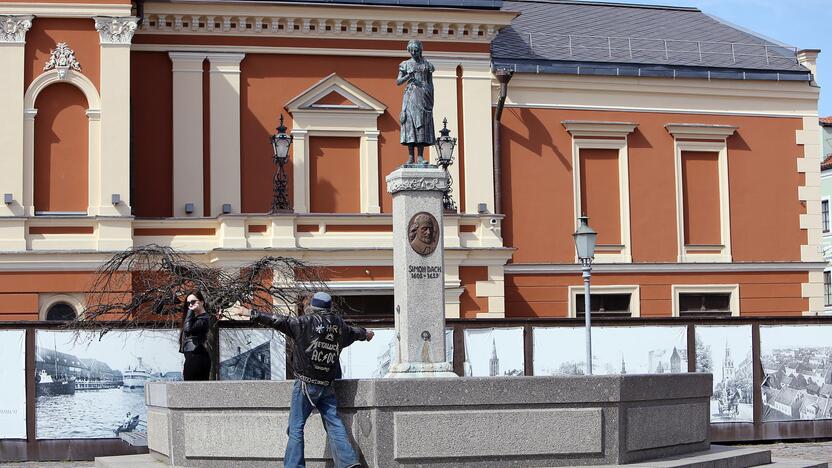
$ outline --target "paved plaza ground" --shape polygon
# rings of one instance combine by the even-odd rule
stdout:
[[[768,444],[745,445],[742,447],[767,449],[771,451],[773,458],[788,458],[832,462],[832,441],[820,441],[818,442],[798,442],[788,443],[780,442]],[[12,463],[0,464],[0,468],[94,468],[94,462],[25,462],[23,463]]]

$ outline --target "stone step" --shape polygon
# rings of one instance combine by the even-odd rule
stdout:
[[[706,451],[658,459],[623,465],[597,465],[597,468],[611,468],[615,466],[630,468],[746,468],[758,466],[770,466],[771,460],[770,450],[750,448],[740,448],[712,445],[710,449]]]
[[[816,461],[785,458],[773,458],[772,463],[765,465],[761,465],[762,467],[769,468],[828,468],[828,463]]]
[[[95,460],[95,467],[98,468],[177,468],[159,461],[149,454],[140,454],[136,455],[117,456],[103,457],[97,457]]]
[[[635,464],[641,467],[659,468],[744,468],[771,464],[771,455],[769,450],[756,448],[744,448],[712,445],[708,451],[691,453],[689,454],[642,462]]]

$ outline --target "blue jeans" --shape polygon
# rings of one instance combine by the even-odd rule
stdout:
[[[321,386],[296,380],[294,385],[287,432],[288,440],[284,458],[284,468],[305,468],[304,451],[304,426],[313,409],[317,408],[321,415],[336,468],[359,467],[358,459],[349,439],[344,425],[337,413],[337,401],[334,386]],[[305,385],[306,393],[302,390]]]

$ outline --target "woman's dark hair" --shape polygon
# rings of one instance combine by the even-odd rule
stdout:
[[[194,290],[184,296],[183,305],[183,311],[181,316],[179,340],[180,344],[180,350],[184,339],[184,327],[185,319],[187,315],[189,309],[189,305],[187,300],[188,296],[192,295],[202,302],[204,308],[205,301],[204,296],[200,290]]]
[[[184,322],[184,318],[188,311],[189,305],[187,301],[187,297],[191,295],[195,296],[199,300],[203,303],[203,308],[205,305],[205,301],[204,296],[200,290],[195,290],[184,296],[183,305],[183,324]]]

